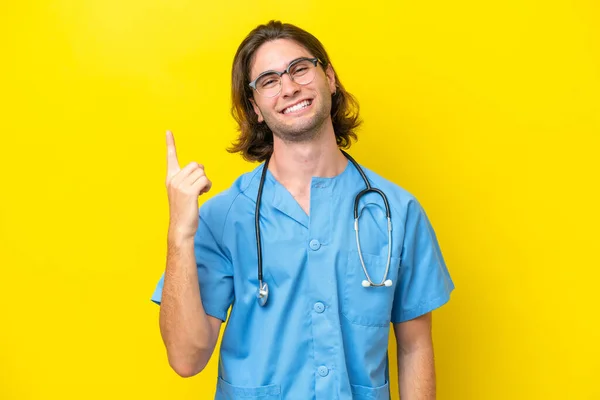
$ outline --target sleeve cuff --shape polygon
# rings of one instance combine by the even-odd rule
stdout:
[[[447,303],[450,299],[450,295],[454,288],[452,287],[448,292],[441,296],[431,300],[416,307],[408,310],[405,310],[392,318],[391,323],[399,323],[407,321],[418,317],[436,309]]]
[[[207,315],[210,315],[224,322],[227,318],[227,311],[229,310],[222,311],[222,309],[215,307],[209,305],[203,304],[203,307]],[[161,302],[161,300],[160,296],[158,297],[153,296],[151,299],[152,302],[160,306]]]
[[[206,314],[225,322],[227,318],[227,313],[228,309],[224,310],[223,312],[222,308],[216,307],[209,305],[203,303],[203,307]]]

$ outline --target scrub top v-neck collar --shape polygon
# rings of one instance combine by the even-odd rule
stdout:
[[[305,212],[297,201],[284,185],[277,180],[268,168],[265,181],[271,186],[273,191],[272,202],[270,205],[308,229],[309,227],[310,216]],[[337,182],[343,179],[351,167],[351,163],[347,160],[347,164],[341,173],[332,177],[311,177],[311,187],[310,200],[309,204],[313,203],[313,196],[318,194],[321,190],[325,189],[330,194]],[[311,215],[313,214],[311,209]]]

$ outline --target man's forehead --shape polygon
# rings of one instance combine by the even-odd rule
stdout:
[[[263,44],[258,48],[254,55],[250,70],[250,75],[255,76],[267,70],[276,70],[280,71],[285,69],[291,61],[301,57],[313,57],[308,50],[294,41],[286,39],[279,39],[274,41],[270,41]]]

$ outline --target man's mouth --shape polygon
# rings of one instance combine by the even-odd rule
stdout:
[[[284,114],[288,114],[290,113],[299,111],[305,108],[306,108],[312,104],[312,100],[304,100],[290,107],[285,108],[282,112]]]

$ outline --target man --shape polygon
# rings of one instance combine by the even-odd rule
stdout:
[[[399,383],[402,400],[435,399],[435,378],[431,326],[431,311],[447,302],[454,287],[447,270],[433,230],[422,207],[410,193],[370,171],[354,164],[339,147],[348,147],[358,124],[358,107],[350,94],[344,89],[321,43],[308,33],[292,25],[272,21],[253,30],[241,44],[235,56],[232,76],[233,114],[240,127],[240,138],[230,151],[239,152],[248,160],[266,162],[240,177],[231,188],[205,202],[198,212],[197,198],[212,186],[201,165],[193,163],[179,169],[172,133],[167,133],[168,164],[167,185],[170,210],[167,264],[152,299],[160,305],[160,327],[171,367],[185,378],[201,372],[213,353],[222,322],[227,320],[220,351],[216,399],[389,399],[388,338],[392,322],[398,346]],[[386,195],[386,199],[373,189],[362,196],[355,206],[355,197],[368,184]]]

